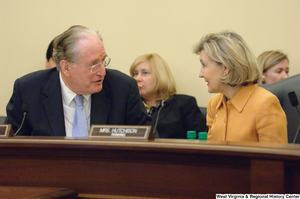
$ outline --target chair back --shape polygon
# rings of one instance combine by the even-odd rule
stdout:
[[[293,142],[295,135],[299,125],[300,125],[300,116],[299,116],[296,108],[291,105],[288,94],[289,93],[293,91],[295,92],[299,101],[300,101],[300,74],[298,74],[277,82],[269,84],[262,84],[258,86],[260,86],[271,92],[275,95],[276,95],[279,100],[282,107],[286,114],[288,125],[288,142],[291,143]],[[300,143],[300,136],[299,134],[297,141],[296,139],[296,143]],[[299,110],[300,112],[300,105],[298,105]]]

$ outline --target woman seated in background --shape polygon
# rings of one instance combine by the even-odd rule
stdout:
[[[194,47],[194,52],[200,55],[200,61],[202,65],[199,77],[204,79],[207,83],[209,93],[220,93],[211,98],[208,104],[207,111],[207,126],[209,127],[208,140],[229,141],[241,141],[270,142],[287,143],[287,123],[286,116],[276,96],[263,88],[258,87],[257,83],[261,80],[261,73],[255,57],[241,36],[233,32],[224,31],[224,32],[208,34],[201,38],[200,42]]]
[[[148,113],[152,118],[152,126],[155,130],[155,137],[164,138],[187,138],[187,131],[197,131],[195,132],[207,131],[207,128],[195,98],[191,96],[176,94],[176,88],[175,81],[165,60],[157,54],[146,54],[136,58],[130,68],[130,75],[137,81],[140,93]]]
[[[263,72],[263,76],[262,83],[265,84],[273,83],[289,77],[289,61],[287,55],[282,52],[278,51],[266,51],[259,55],[257,59],[258,63],[260,67]]]

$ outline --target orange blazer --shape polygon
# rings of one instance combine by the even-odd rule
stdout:
[[[287,121],[285,113],[282,108],[279,101],[276,96],[263,88],[259,87],[255,84],[249,84],[246,86],[242,86],[240,90],[235,95],[231,100],[226,101],[226,97],[222,94],[219,94],[211,98],[208,104],[207,113],[207,126],[209,127],[208,140],[233,141],[243,141],[268,142],[287,143]]]

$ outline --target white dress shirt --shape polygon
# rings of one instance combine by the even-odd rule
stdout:
[[[77,94],[70,90],[65,84],[61,76],[61,73],[59,73],[62,96],[63,106],[65,125],[66,137],[72,137],[72,130],[74,117],[76,105],[74,99]],[[91,102],[91,94],[87,95],[83,95],[84,97],[84,107],[86,115],[88,131],[90,130],[90,122]]]

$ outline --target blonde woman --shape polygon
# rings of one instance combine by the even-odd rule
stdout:
[[[289,77],[289,60],[287,56],[287,55],[282,52],[278,51],[266,51],[259,55],[257,59],[258,63],[262,70],[263,74],[262,84],[266,84],[273,83]]]
[[[207,126],[209,127],[208,140],[264,142],[270,142],[287,143],[287,122],[285,114],[276,96],[263,88],[256,86],[262,77],[255,57],[241,36],[233,32],[224,31],[219,33],[212,33],[204,36],[194,48],[194,52],[200,55],[200,61],[202,65],[199,77],[204,79],[207,83],[209,93],[220,93],[211,98],[208,104],[207,113]]]
[[[187,95],[180,95],[176,94],[176,84],[168,65],[164,59],[157,54],[147,54],[139,56],[135,59],[130,68],[130,75],[137,81],[140,94],[148,113],[152,118],[152,127],[157,130],[156,137],[165,138],[187,138],[187,131],[194,131],[199,132],[208,130],[205,123],[195,98]]]

